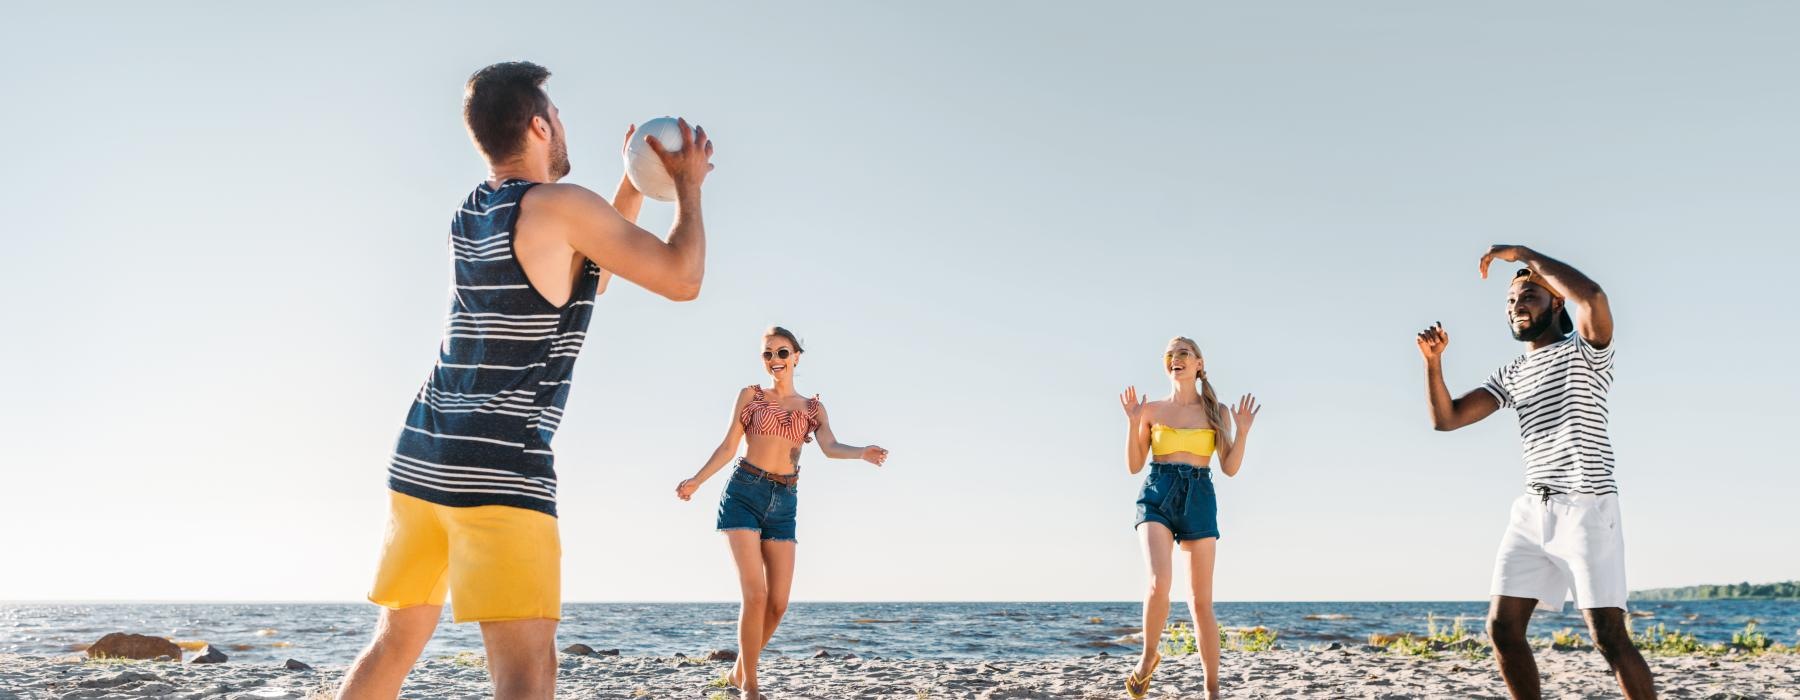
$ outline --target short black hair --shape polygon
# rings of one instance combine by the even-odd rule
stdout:
[[[534,116],[549,119],[550,100],[541,87],[551,74],[546,68],[529,62],[516,61],[492,64],[474,73],[466,83],[464,106],[465,123],[474,141],[490,162],[501,162],[517,156],[523,151],[526,131]]]

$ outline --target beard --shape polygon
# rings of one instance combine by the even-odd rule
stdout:
[[[572,167],[568,157],[565,139],[560,131],[554,135],[550,147],[549,161],[550,173],[553,180],[559,180],[569,174]]]
[[[1517,341],[1527,342],[1540,338],[1544,333],[1548,332],[1555,323],[1556,315],[1553,310],[1531,318],[1530,324],[1521,328],[1509,324],[1513,338]]]

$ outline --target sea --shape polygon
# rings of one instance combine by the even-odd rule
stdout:
[[[1133,653],[1141,642],[1138,602],[801,602],[792,604],[766,653],[809,657],[820,651],[877,658],[1022,660]],[[378,608],[366,603],[0,603],[0,652],[54,657],[76,653],[107,633],[121,631],[162,636],[184,643],[190,657],[206,642],[224,651],[235,662],[281,662],[290,658],[314,665],[347,665],[370,637]],[[1276,633],[1278,646],[1293,648],[1366,643],[1370,634],[1424,633],[1429,625],[1462,625],[1479,634],[1487,602],[1220,602],[1214,607],[1223,627],[1264,627]],[[630,655],[700,655],[714,649],[735,649],[736,603],[565,603],[557,642],[560,647],[577,642]],[[1751,622],[1773,642],[1800,643],[1800,601],[1715,600],[1632,603],[1634,631],[1656,624],[1693,634],[1705,643],[1725,642]],[[481,650],[478,624],[452,624],[447,612],[425,654],[431,658]],[[1561,613],[1537,612],[1530,631],[1535,637],[1566,628],[1584,630],[1581,615],[1571,607]],[[1190,623],[1185,607],[1177,601],[1170,622]]]

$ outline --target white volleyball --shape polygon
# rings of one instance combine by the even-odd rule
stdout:
[[[652,199],[669,203],[676,199],[675,183],[655,152],[646,141],[646,136],[655,136],[664,150],[671,153],[678,152],[684,144],[677,119],[673,117],[660,117],[646,121],[637,127],[626,150],[624,157],[626,174],[637,190]]]

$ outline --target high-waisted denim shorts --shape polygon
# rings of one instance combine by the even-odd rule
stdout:
[[[1158,522],[1169,528],[1177,542],[1219,537],[1216,496],[1212,482],[1210,469],[1174,463],[1151,463],[1151,472],[1146,478],[1137,501],[1136,527],[1148,522]]]
[[[785,485],[739,468],[734,471],[721,495],[716,526],[719,531],[738,530],[760,531],[762,540],[796,542],[797,485]],[[759,469],[746,461],[740,459],[740,464]]]

